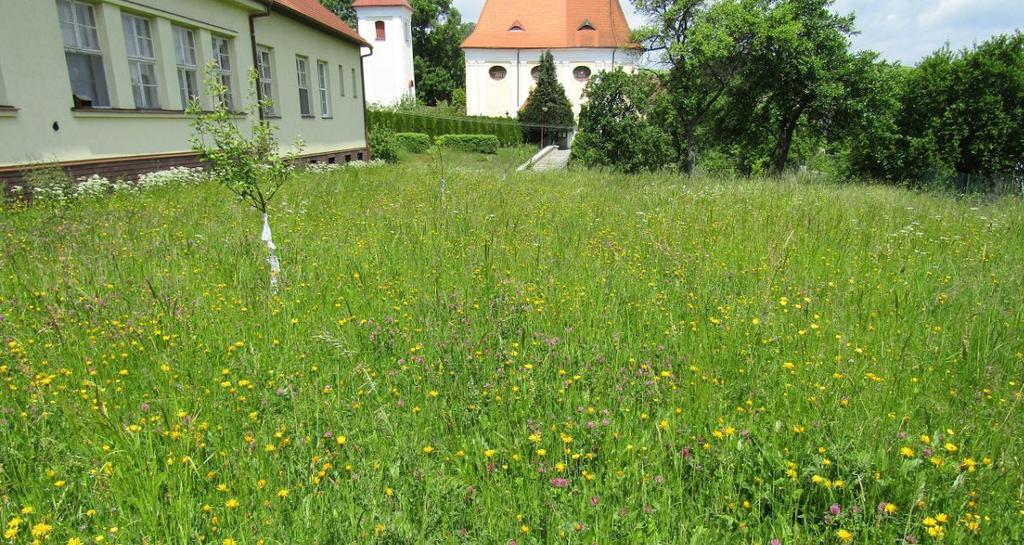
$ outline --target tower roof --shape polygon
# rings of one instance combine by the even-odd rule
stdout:
[[[601,48],[626,47],[630,45],[630,30],[623,11],[618,0],[547,0],[541,3],[534,0],[487,0],[474,31],[462,44],[462,48]],[[510,31],[516,22],[522,30]]]
[[[355,0],[352,5],[354,8],[367,7],[404,7],[412,11],[412,8],[407,0]]]
[[[305,23],[319,28],[361,46],[371,46],[362,37],[333,13],[322,5],[318,0],[262,0],[273,8]]]

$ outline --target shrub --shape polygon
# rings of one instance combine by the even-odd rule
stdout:
[[[458,116],[433,108],[420,107],[412,111],[388,109],[369,110],[369,126],[372,130],[378,128],[387,128],[395,132],[414,132],[423,133],[433,137],[437,137],[448,134],[489,134],[498,136],[500,146],[514,146],[522,143],[522,128],[520,123],[514,119],[499,117],[467,116]]]
[[[451,134],[438,137],[436,143],[440,146],[470,152],[490,154],[496,154],[499,143],[498,137],[494,135],[462,134]]]
[[[373,158],[389,163],[396,163],[398,160],[398,141],[394,132],[387,128],[375,128],[369,132],[369,144],[371,152]]]
[[[658,170],[671,164],[674,156],[671,136],[659,125],[659,99],[664,97],[659,88],[656,77],[648,73],[628,74],[620,70],[601,72],[590,80],[584,92],[588,102],[581,108],[579,132],[573,144],[571,160],[588,167],[606,166],[629,173]]]
[[[462,114],[465,114],[466,108],[466,88],[456,88],[452,94],[451,107]]]
[[[429,135],[424,133],[416,133],[404,132],[395,134],[395,138],[398,146],[403,149],[412,153],[424,153],[431,147],[431,139]]]

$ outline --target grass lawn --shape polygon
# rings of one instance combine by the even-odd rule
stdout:
[[[271,217],[284,271],[284,289],[271,297],[257,215],[231,202],[219,186],[165,188],[55,208],[0,211],[0,520],[7,543],[102,544],[642,544],[799,544],[1016,543],[1024,542],[1024,407],[1024,204],[1018,199],[983,202],[876,187],[559,172],[514,174],[520,151],[450,161],[443,197],[429,156],[414,157],[406,164],[304,176],[287,186]]]
[[[440,156],[438,148],[432,148],[428,153],[416,154],[403,151],[399,151],[401,162],[407,166],[418,166],[430,168],[430,173],[436,176],[443,170],[446,174],[450,170],[483,170],[499,175],[505,175],[514,171],[540,150],[535,146],[523,145],[515,147],[500,147],[497,154],[492,155],[464,152],[453,150],[441,150]]]

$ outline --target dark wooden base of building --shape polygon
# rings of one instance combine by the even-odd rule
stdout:
[[[97,175],[113,180],[135,181],[142,174],[178,167],[193,168],[203,166],[196,153],[190,153],[152,155],[123,158],[50,163],[34,165],[0,166],[0,181],[6,193],[10,193],[14,185],[25,184],[32,170],[51,169],[59,169],[69,176],[75,179]],[[370,150],[366,148],[358,148],[304,155],[299,158],[302,163],[315,164],[343,164],[354,161],[370,159]]]

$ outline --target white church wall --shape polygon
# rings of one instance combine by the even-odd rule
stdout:
[[[530,71],[539,64],[540,57],[547,50],[541,49],[465,49],[467,89],[467,114],[472,115],[503,116],[514,117],[527,99],[535,83]],[[579,112],[586,80],[581,81],[574,77],[574,70],[578,67],[587,67],[592,74],[620,67],[629,72],[634,71],[636,66],[635,54],[620,49],[604,48],[574,48],[570,49],[552,49],[557,75],[564,88],[576,114]],[[496,80],[490,76],[491,69],[497,66],[505,68],[506,74],[502,80]]]
[[[364,39],[373,45],[373,54],[364,59],[365,89],[367,102],[372,104],[393,105],[408,97],[415,97],[412,39],[411,34],[411,12],[403,7],[396,6],[357,8],[358,32]],[[376,21],[384,21],[385,41],[377,40]],[[363,48],[364,56],[370,50]]]

